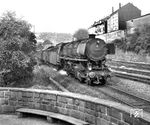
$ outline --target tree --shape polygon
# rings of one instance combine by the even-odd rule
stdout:
[[[47,32],[42,32],[41,34],[40,32],[39,39],[45,40],[43,41],[47,40],[51,40],[52,38],[53,36],[54,38],[54,34]]]
[[[43,45],[53,45],[53,43],[49,40],[45,40],[43,43]]]
[[[44,43],[40,42],[38,43],[37,44],[37,50],[42,50],[43,48],[43,44]]]
[[[27,77],[32,76],[32,73],[33,67],[36,63],[35,64],[35,59],[33,55],[36,49],[36,45],[35,34],[30,31],[32,25],[23,20],[18,18],[16,18],[16,16],[15,12],[7,12],[5,13],[4,13],[0,20],[0,71],[7,70],[5,71],[10,71],[3,74],[3,79],[5,83],[5,84],[22,79],[24,79]]]
[[[127,51],[132,51],[138,53],[142,53],[140,52],[145,53],[150,53],[150,25],[146,24],[144,25],[139,25],[138,28],[136,28],[134,33],[127,36]]]
[[[89,36],[88,30],[84,29],[80,29],[76,31],[73,36],[75,39],[79,40],[88,38]]]

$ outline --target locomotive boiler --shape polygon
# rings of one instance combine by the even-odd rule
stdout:
[[[69,75],[73,76],[79,80],[83,83],[92,84],[105,84],[107,80],[108,77],[110,77],[111,73],[108,68],[105,64],[106,60],[106,55],[109,54],[113,54],[115,53],[115,49],[114,44],[106,44],[104,40],[100,39],[94,37],[94,35],[90,35],[89,38],[75,41],[70,42],[66,43],[62,43],[58,44],[55,46],[50,47],[42,52],[41,54],[41,58],[42,60],[51,64],[57,67],[58,70],[61,69],[65,70]]]

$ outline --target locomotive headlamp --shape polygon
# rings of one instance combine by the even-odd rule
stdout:
[[[92,66],[89,66],[88,69],[91,70],[92,70]]]
[[[109,68],[107,69],[111,71],[113,69],[111,67],[107,67]]]
[[[88,63],[88,70],[92,70],[92,64],[90,63]]]
[[[89,72],[89,76],[90,78],[94,78],[96,74],[93,72]]]

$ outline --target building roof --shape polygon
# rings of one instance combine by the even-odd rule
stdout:
[[[96,20],[92,26],[96,26],[101,24],[105,22],[110,16],[108,16],[104,18],[96,22]]]
[[[150,13],[143,15],[139,17],[131,19],[132,20],[127,20],[129,21],[139,19],[143,17],[150,16]]]
[[[115,11],[113,12],[109,15],[103,18],[98,21],[95,21],[94,23],[90,28],[94,27],[98,25],[100,25],[106,21],[108,20],[106,19],[108,19],[113,15],[123,8],[129,5],[131,5],[138,9],[138,8],[131,3],[130,2],[125,5],[121,7]],[[139,10],[140,10],[140,9],[139,8]]]
[[[43,50],[45,50],[52,46],[52,44],[48,44],[44,46]]]

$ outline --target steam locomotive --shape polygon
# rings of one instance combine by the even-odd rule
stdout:
[[[105,84],[107,80],[111,75],[111,73],[108,68],[105,64],[106,60],[106,55],[109,54],[115,54],[115,48],[114,44],[106,44],[104,40],[96,38],[95,39],[95,35],[89,35],[89,38],[74,41],[66,43],[60,43],[55,46],[52,46],[47,49],[43,50],[40,55],[41,60],[45,62],[47,62],[54,66],[59,70],[63,69],[64,70],[70,75],[73,76],[83,83],[87,83],[88,85],[95,84]]]

